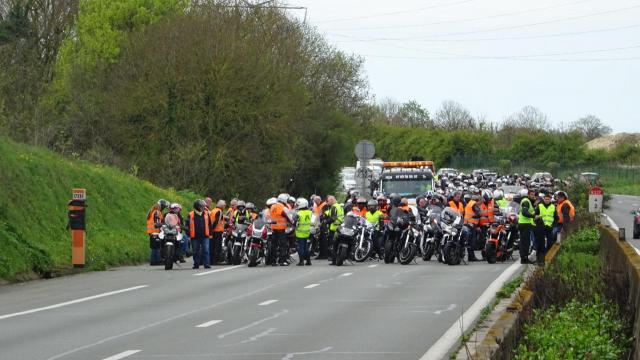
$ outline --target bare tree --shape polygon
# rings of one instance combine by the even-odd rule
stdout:
[[[436,126],[445,130],[457,130],[476,129],[476,123],[470,112],[460,104],[452,100],[448,100],[443,102],[440,109],[436,112],[435,117]]]
[[[576,131],[580,133],[588,140],[592,140],[596,138],[604,136],[611,133],[612,131],[611,127],[603,123],[601,119],[593,115],[589,114],[571,123],[569,126],[570,131]]]
[[[525,106],[520,111],[509,116],[503,123],[503,129],[519,129],[533,131],[549,131],[552,127],[545,114],[537,108],[532,106]]]

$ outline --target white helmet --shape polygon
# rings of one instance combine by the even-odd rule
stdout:
[[[493,196],[496,200],[500,200],[503,199],[504,195],[503,191],[498,189],[493,191]]]
[[[303,209],[307,208],[309,204],[308,205],[308,200],[304,198],[298,198],[296,202],[296,207],[299,209]]]
[[[286,204],[287,201],[289,197],[288,194],[282,193],[283,194],[279,194],[277,198],[277,202],[282,202],[280,203]]]
[[[182,207],[180,204],[176,203],[172,203],[170,206],[170,210],[176,211],[179,212],[181,211]]]
[[[277,199],[275,197],[271,197],[273,198],[269,198],[266,202],[266,204],[269,208],[270,207],[275,204],[277,203]]]
[[[524,188],[520,190],[519,193],[520,196],[523,197],[523,198],[528,196],[528,190],[525,188]]]

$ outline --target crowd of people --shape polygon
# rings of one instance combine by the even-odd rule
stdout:
[[[181,205],[161,199],[147,213],[147,232],[149,236],[151,252],[150,265],[162,264],[160,248],[157,237],[159,226],[168,212],[178,216],[185,240],[179,255],[179,262],[185,262],[185,257],[193,256],[193,269],[229,263],[224,248],[225,233],[237,224],[249,224],[259,217],[267,219],[271,229],[270,248],[278,251],[268,251],[265,265],[278,266],[289,266],[291,261],[290,249],[297,248],[299,266],[310,266],[312,255],[318,260],[328,259],[335,265],[336,232],[347,213],[351,212],[376,225],[373,258],[382,258],[385,238],[384,226],[390,217],[405,213],[414,217],[417,222],[425,221],[429,211],[439,211],[450,208],[459,214],[472,231],[467,235],[467,261],[477,261],[476,251],[481,248],[489,226],[498,214],[508,211],[515,212],[518,216],[520,262],[527,263],[534,261],[543,266],[545,252],[555,243],[564,226],[574,220],[575,209],[564,191],[555,191],[546,184],[537,184],[519,176],[506,176],[494,182],[478,177],[463,178],[459,176],[450,178],[445,175],[435,181],[436,189],[418,195],[415,199],[415,204],[397,194],[379,194],[368,200],[356,191],[350,191],[344,203],[339,203],[334,195],[323,197],[316,195],[305,198],[281,194],[266,201],[263,207],[258,208],[255,204],[238,199],[232,199],[227,207],[226,201],[221,199],[214,203],[212,199],[196,200],[191,211],[183,218]],[[518,192],[505,194],[501,187],[512,183],[522,187]],[[317,247],[309,249],[309,236],[316,236]],[[312,234],[312,226],[324,227],[326,231]]]

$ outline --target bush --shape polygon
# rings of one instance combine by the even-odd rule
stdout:
[[[623,337],[625,326],[617,317],[617,309],[616,305],[596,299],[592,302],[585,304],[574,299],[560,310],[554,306],[542,311],[535,311],[533,316],[534,322],[524,328],[526,335],[523,343],[516,349],[515,360],[533,359],[620,359],[625,354],[630,343],[630,339]]]

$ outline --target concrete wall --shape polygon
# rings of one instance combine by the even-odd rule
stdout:
[[[640,256],[634,247],[625,241],[619,241],[617,232],[608,227],[600,226],[601,238],[601,255],[605,262],[607,269],[607,273],[610,277],[609,281],[616,282],[610,286],[618,286],[622,285],[628,288],[627,303],[625,304],[633,319],[633,346],[634,350],[631,355],[630,359],[640,360],[640,324],[640,291]]]

